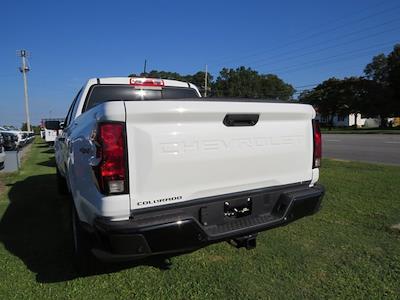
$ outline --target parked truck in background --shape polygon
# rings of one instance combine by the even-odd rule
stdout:
[[[75,255],[82,266],[93,256],[106,261],[132,260],[153,255],[167,255],[189,252],[219,241],[233,241],[237,246],[254,247],[257,233],[289,223],[318,211],[325,189],[318,183],[321,154],[321,136],[313,108],[308,105],[266,100],[201,98],[199,91],[193,84],[178,81],[147,78],[95,78],[88,81],[77,94],[68,112],[61,133],[55,143],[55,152],[59,191],[72,193],[72,227]]]
[[[50,145],[53,145],[56,138],[61,132],[60,128],[56,130],[50,128],[59,128],[60,126],[59,127],[60,122],[63,122],[63,119],[59,118],[49,118],[47,119],[42,119],[41,126],[41,136],[45,141],[47,143]]]

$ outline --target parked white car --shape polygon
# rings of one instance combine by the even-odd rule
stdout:
[[[0,134],[0,170],[4,169],[5,165],[5,155],[6,157],[5,152],[4,143],[4,139],[1,133]]]
[[[68,112],[62,133],[55,142],[55,153],[60,191],[72,194],[72,226],[75,253],[81,264],[86,264],[92,255],[106,261],[138,259],[152,255],[167,255],[192,251],[216,242],[232,240],[237,246],[254,247],[258,232],[281,226],[318,211],[325,189],[318,184],[321,149],[321,135],[315,119],[315,111],[311,106],[264,100],[201,98],[198,89],[193,84],[178,81],[146,78],[101,78],[89,80],[77,94]]]
[[[23,132],[17,129],[10,129],[3,126],[0,126],[0,133],[7,133],[15,135],[17,138],[14,143],[14,145],[15,149],[12,150],[15,150],[25,145],[26,141],[26,137]]]

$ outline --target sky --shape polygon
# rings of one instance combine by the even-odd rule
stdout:
[[[41,118],[52,117],[64,117],[76,93],[88,78],[98,77],[123,76],[142,72],[144,60],[148,61],[148,70],[155,69],[190,74],[204,69],[206,64],[213,77],[217,76],[222,67],[235,68],[242,65],[253,68],[261,73],[274,73],[300,91],[334,76],[338,78],[362,75],[365,65],[369,63],[374,55],[391,52],[394,44],[400,43],[400,2],[396,0],[331,0],[229,1],[163,1],[159,0],[147,1],[40,1],[16,1],[2,0],[0,4],[0,125],[8,124],[20,126],[25,119],[23,84],[22,76],[18,69],[21,63],[16,51],[23,48],[29,51],[28,89],[32,124],[38,124]]]

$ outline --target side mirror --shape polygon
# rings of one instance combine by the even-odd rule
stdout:
[[[64,122],[60,122],[59,125],[59,129],[63,130],[64,128]]]

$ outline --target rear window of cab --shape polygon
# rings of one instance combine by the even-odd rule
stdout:
[[[94,85],[91,89],[86,100],[84,111],[88,110],[91,108],[104,102],[113,101],[149,101],[169,99],[196,98],[200,98],[196,90],[191,88],[171,87],[166,87],[155,89],[145,89],[135,88],[130,85]]]

